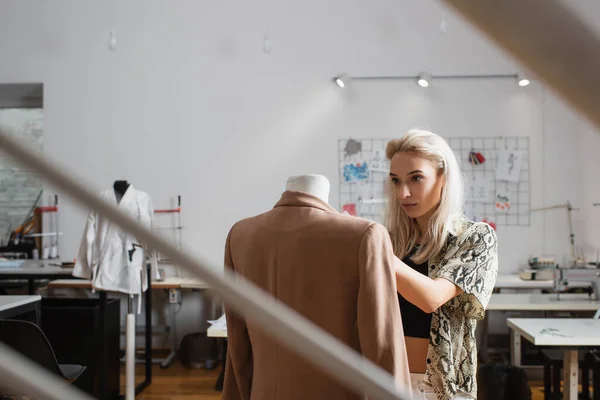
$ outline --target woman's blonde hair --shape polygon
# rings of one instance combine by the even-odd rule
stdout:
[[[456,156],[444,139],[432,132],[416,129],[407,131],[401,139],[388,141],[386,148],[386,156],[389,161],[394,155],[401,152],[411,152],[431,162],[443,180],[442,192],[440,202],[430,220],[427,232],[420,232],[419,227],[415,219],[409,217],[401,208],[401,202],[395,192],[392,181],[388,180],[387,189],[389,199],[386,216],[386,224],[391,236],[395,254],[401,259],[405,257],[415,248],[420,233],[423,237],[423,244],[411,258],[415,263],[422,263],[438,255],[444,246],[450,233],[458,234],[460,218],[463,216],[464,182]]]

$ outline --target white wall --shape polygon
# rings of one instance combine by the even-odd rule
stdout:
[[[532,207],[570,201],[576,206],[582,201],[583,176],[574,169],[585,165],[580,152],[592,150],[571,139],[581,131],[579,120],[558,101],[534,86],[523,90],[506,81],[438,82],[426,93],[407,82],[388,83],[356,82],[354,98],[332,85],[329,79],[340,71],[356,75],[411,75],[424,69],[435,74],[498,74],[518,71],[512,61],[436,2],[413,0],[268,2],[223,2],[136,0],[121,2],[4,0],[0,5],[0,82],[44,82],[45,108],[45,153],[101,191],[117,179],[126,179],[152,195],[156,207],[166,207],[178,193],[183,196],[185,245],[192,251],[221,263],[225,235],[235,220],[270,209],[282,192],[287,175],[308,172],[324,173],[332,179],[332,204],[337,205],[337,139],[348,137],[395,137],[414,125],[425,125],[445,136],[531,135]],[[528,254],[568,252],[565,217],[559,212],[533,216],[530,228],[499,228],[502,273],[523,265]],[[75,258],[86,212],[61,195],[62,258]],[[181,334],[198,327],[197,308],[180,313]],[[269,56],[260,52],[266,23],[273,48]],[[117,33],[117,51],[108,51],[109,31],[114,27]],[[443,14],[447,22],[446,34],[439,29]],[[587,143],[599,146],[590,134]],[[582,10],[592,3],[581,0]]]
[[[530,182],[532,208],[565,203],[569,200],[576,206],[580,203],[581,193],[576,171],[578,165],[579,143],[563,132],[574,132],[577,121],[556,100],[537,85],[521,89],[511,80],[488,80],[466,80],[434,81],[431,88],[423,90],[412,82],[400,81],[354,82],[355,95],[344,98],[343,110],[336,115],[338,121],[334,123],[337,133],[326,147],[330,149],[334,148],[337,137],[357,137],[388,138],[399,137],[407,127],[425,127],[448,137],[457,136],[489,137],[494,136],[528,136],[530,141]],[[561,235],[556,232],[567,227],[566,210],[555,210],[532,214],[530,227],[498,226],[500,253],[500,273],[509,273],[526,266],[528,255],[554,254],[561,260],[569,255],[568,231]],[[336,163],[329,163],[321,165],[335,181],[333,187],[337,187]],[[337,195],[332,200],[337,207]]]

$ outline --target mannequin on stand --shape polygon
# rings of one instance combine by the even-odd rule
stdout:
[[[358,351],[394,377],[399,388],[410,387],[410,374],[393,270],[395,256],[389,236],[384,226],[362,218],[347,217],[329,205],[330,182],[325,176],[312,174],[288,176],[284,192],[271,210],[237,221],[228,232],[225,245],[224,266],[233,272],[251,280],[256,285],[306,318],[322,326],[327,331]],[[279,352],[277,343],[262,331],[260,324],[230,311],[225,303],[225,314],[228,340],[226,361],[223,365],[223,399],[263,397],[267,399],[308,398],[312,399],[361,398],[349,395],[346,387],[316,368],[307,368],[301,357],[291,352]],[[356,318],[324,318],[329,315],[354,315]],[[310,296],[300,295],[309,292]]]
[[[304,174],[306,175],[291,176],[287,179],[286,190],[304,192],[319,198],[327,204],[328,200],[330,188],[330,183],[326,176],[314,174]]]
[[[134,399],[135,395],[135,317],[133,300],[133,295],[128,295],[128,308],[126,320],[126,355],[125,359],[126,363],[126,394],[125,399],[128,400]],[[118,205],[131,184],[125,180],[118,180],[114,182],[113,187]]]
[[[128,294],[128,307],[126,329],[126,400],[133,400],[135,395],[135,319],[136,309],[134,300],[137,295],[137,313],[141,312],[142,295],[150,286],[149,281],[159,279],[158,266],[156,252],[149,248],[135,236],[113,223],[95,210],[90,209],[73,271],[73,276],[91,280],[93,291],[114,292]],[[154,214],[151,197],[146,193],[136,188],[126,180],[116,180],[111,187],[99,193],[100,198],[149,229],[152,229]]]

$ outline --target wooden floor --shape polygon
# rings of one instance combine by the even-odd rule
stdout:
[[[221,394],[213,389],[220,370],[220,365],[214,371],[208,371],[201,369],[186,369],[177,361],[167,369],[161,369],[157,364],[153,368],[153,383],[135,398],[137,400],[216,400],[221,399]],[[532,382],[531,385],[533,395],[532,400],[543,400],[543,391],[542,382]],[[136,365],[136,372],[142,375],[144,366]],[[143,375],[136,376],[137,383],[143,381]],[[120,381],[124,383],[124,375]],[[124,393],[123,386],[120,393]]]
[[[220,371],[220,364],[216,369],[209,371],[202,369],[186,369],[179,362],[175,361],[171,366],[165,369],[161,369],[158,365],[153,365],[153,371],[152,384],[136,397],[136,400],[213,400],[221,400],[221,393],[213,389]],[[143,381],[143,366],[139,364],[136,367],[136,383]],[[121,381],[121,394],[125,394],[124,383],[125,379],[123,366]]]

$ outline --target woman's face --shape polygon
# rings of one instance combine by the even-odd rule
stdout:
[[[443,175],[441,175],[430,161],[419,156],[413,152],[398,152],[392,157],[389,176],[394,186],[395,194],[399,200],[403,211],[411,218],[418,219],[424,217],[429,218],[435,212],[440,201],[443,185]]]

